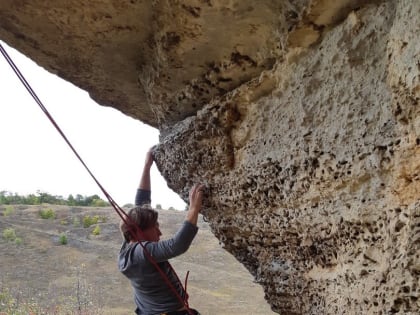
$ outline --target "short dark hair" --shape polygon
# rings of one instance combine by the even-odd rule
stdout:
[[[156,225],[158,218],[158,212],[152,208],[144,207],[133,207],[127,214],[128,217],[127,222],[121,221],[120,226],[120,230],[125,240],[129,242],[135,238],[136,232],[136,226],[140,228],[142,231]]]

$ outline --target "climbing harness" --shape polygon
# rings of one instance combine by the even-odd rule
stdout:
[[[169,262],[167,262],[170,270],[180,285],[185,297],[183,298],[171,282],[168,277],[148,251],[142,241],[142,238],[144,241],[143,233],[138,226],[114,200],[97,179],[87,166],[81,157],[70,142],[48,111],[29,84],[6,51],[0,43],[0,51],[19,79],[32,97],[53,125],[65,141],[92,178],[96,183],[114,209],[125,224],[130,228],[130,232],[133,237],[142,247],[145,255],[154,266],[170,289],[171,289],[176,297],[184,306],[189,315],[194,315],[194,312],[190,308],[188,304],[188,295],[186,289],[186,283],[188,276],[188,272],[185,283],[185,289],[175,271]]]

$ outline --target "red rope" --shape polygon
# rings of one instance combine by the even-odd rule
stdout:
[[[168,286],[173,292],[177,298],[184,306],[190,315],[194,315],[188,304],[188,295],[186,290],[182,285],[176,272],[168,262],[170,269],[175,276],[185,294],[185,298],[183,298],[176,289],[168,277],[153,258],[142,242],[144,239],[142,231],[138,226],[113,199],[93,174],[60,128],[41,101],[38,97],[6,51],[0,43],[0,51],[24,86],[59,133],[79,160],[106,197],[124,223],[130,228],[130,232],[133,237],[142,247],[145,255],[158,271]]]

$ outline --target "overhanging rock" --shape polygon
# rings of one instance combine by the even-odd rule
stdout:
[[[186,199],[189,188],[194,182],[204,182],[208,186],[204,215],[224,247],[246,266],[264,288],[267,300],[274,310],[282,314],[364,314],[387,313],[414,314],[419,310],[420,138],[419,98],[420,1],[257,1],[94,1],[87,5],[80,1],[7,1],[0,3],[0,38],[27,55],[49,70],[85,89],[102,105],[110,106],[160,129],[161,137],[156,154],[158,166],[171,188]]]

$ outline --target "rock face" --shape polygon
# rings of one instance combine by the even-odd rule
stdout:
[[[375,1],[333,0],[268,1],[218,1],[214,0],[180,1],[91,1],[88,6],[79,0],[63,1],[6,1],[0,3],[0,38],[21,51],[49,70],[87,90],[100,104],[110,106],[160,129],[161,142],[156,151],[157,165],[171,188],[185,198],[193,182],[205,182],[208,188],[204,216],[225,248],[244,264],[264,288],[267,300],[275,311],[282,314],[417,314],[419,310],[420,236],[420,22],[420,2],[415,0]]]

